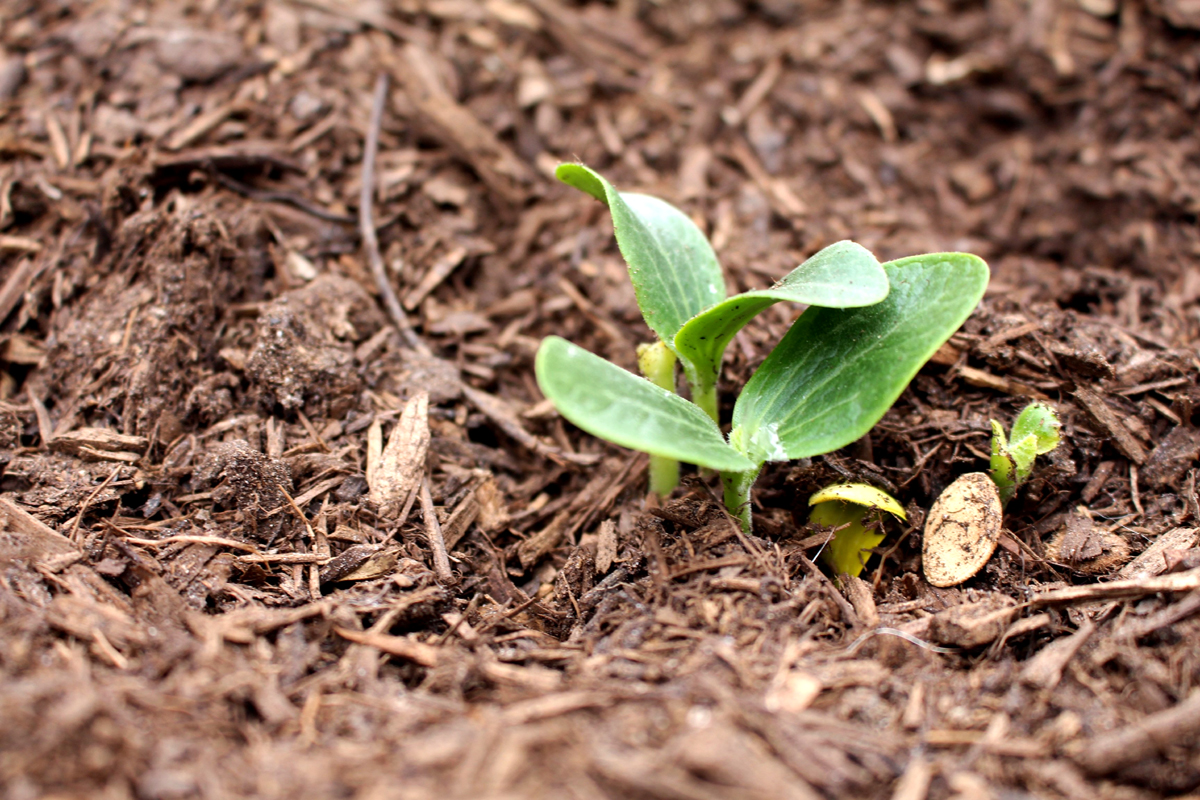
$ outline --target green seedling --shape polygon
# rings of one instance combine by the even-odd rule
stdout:
[[[982,297],[989,276],[986,264],[975,256],[955,252],[915,256],[880,265],[866,249],[850,242],[834,244],[812,257],[772,288],[724,299],[720,271],[710,245],[685,215],[658,199],[618,192],[592,171],[578,165],[562,165],[558,176],[609,204],[619,247],[625,257],[644,318],[664,346],[679,359],[691,388],[692,403],[672,391],[672,381],[643,379],[558,337],[544,339],[534,365],[540,388],[566,419],[591,434],[664,460],[682,461],[721,472],[727,508],[750,530],[750,490],[764,463],[809,457],[836,450],[863,436],[880,419],[924,363],[968,317]],[[810,305],[745,385],[735,404],[728,439],[718,426],[715,389],[725,345],[754,314],[782,299]]]
[[[1006,506],[1014,496],[1019,486],[1025,482],[1031,474],[1036,456],[1046,454],[1054,450],[1060,442],[1061,424],[1052,408],[1042,403],[1033,403],[1021,411],[1012,427],[1011,434],[1007,437],[1001,424],[995,420],[990,421],[993,433],[991,447],[990,474],[999,492],[1002,506]]]
[[[681,365],[694,403],[719,424],[716,392],[724,350],[735,334],[756,315],[776,302],[787,301],[832,308],[860,307],[877,303],[887,296],[889,285],[882,267],[868,250],[850,241],[837,242],[814,255],[769,289],[753,291],[726,298],[725,282],[717,257],[704,235],[686,214],[660,199],[642,194],[618,191],[594,170],[579,164],[561,164],[556,171],[556,177],[607,204],[612,216],[616,241],[628,268],[638,305],[648,326],[659,337],[655,345],[639,349],[639,366],[644,377],[663,388],[674,392],[676,359]],[[678,462],[652,453],[650,491],[667,495],[678,482]]]
[[[809,497],[810,522],[833,529],[833,537],[821,552],[821,557],[831,568],[836,576],[845,573],[855,577],[860,574],[875,547],[884,539],[883,526],[883,512],[887,512],[902,520],[906,520],[905,511],[891,495],[867,484],[849,483],[829,486]]]

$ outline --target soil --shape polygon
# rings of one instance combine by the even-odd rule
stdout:
[[[0,786],[5,797],[899,798],[1153,798],[1200,788],[1200,511],[1196,489],[1200,387],[1200,14],[1189,0],[800,1],[320,0],[42,2],[0,1],[0,322]],[[644,328],[603,206],[550,177],[560,160],[583,160],[623,188],[655,193],[684,208],[711,236],[734,291],[767,286],[823,245],[853,237],[885,260],[926,251],[967,250],[988,259],[993,275],[985,301],[867,438],[836,454],[768,467],[754,492],[755,535],[742,535],[716,503],[714,480],[693,472],[665,503],[647,501],[644,457],[598,442],[559,419],[536,390],[531,362],[541,336],[556,332],[631,369]],[[921,573],[923,513],[958,475],[986,470],[991,418],[1006,424],[1034,397],[1059,409],[1066,438],[1006,509],[996,555],[965,585],[935,589]],[[908,510],[859,579],[835,580],[813,564],[825,538],[806,525],[809,494],[847,477],[891,490]],[[722,408],[799,312],[780,304],[761,316],[729,348]],[[371,118],[378,78],[385,77],[378,130]]]

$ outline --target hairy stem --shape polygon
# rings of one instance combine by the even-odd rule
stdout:
[[[710,377],[701,370],[696,368],[688,359],[684,358],[682,362],[684,373],[691,391],[692,402],[699,407],[719,426],[720,422],[717,402],[716,375]]]
[[[724,492],[724,501],[727,509],[731,515],[738,519],[744,532],[749,533],[752,528],[751,501],[750,491],[762,467],[754,470],[745,472],[722,472],[721,475]]]
[[[691,385],[693,402],[704,411],[719,425],[716,387],[715,383],[710,385],[704,386],[697,383]]]
[[[661,340],[651,344],[640,344],[637,349],[639,369],[646,378],[659,387],[671,392],[675,392],[675,368],[676,356]],[[679,462],[674,459],[651,454],[649,458],[649,491],[661,497],[669,495],[679,483]]]

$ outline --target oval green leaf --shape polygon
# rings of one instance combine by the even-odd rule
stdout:
[[[870,307],[850,309],[811,308],[802,315],[750,380],[735,405],[730,443],[753,460],[789,460],[827,453],[849,444],[869,431],[893,403],[920,368],[969,316],[983,296],[989,276],[987,265],[978,257],[957,252],[916,256],[884,264],[891,288],[886,300]]]
[[[724,279],[716,255],[705,236],[686,214],[661,199],[645,195],[618,191],[598,173],[580,164],[561,164],[555,171],[558,179],[606,203],[611,211],[618,246],[627,264],[639,307],[648,326],[673,349],[675,336],[686,321],[721,300],[725,297]]]
[[[721,471],[748,471],[755,466],[727,443],[715,423],[694,404],[559,337],[551,336],[543,340],[536,357],[535,372],[539,386],[563,417],[590,434],[625,447]]]
[[[842,308],[867,306],[880,302],[887,296],[889,289],[887,277],[882,267],[869,250],[849,240],[830,245],[812,256],[769,289],[746,292],[727,299],[689,319],[675,336],[675,351],[695,365],[700,373],[716,377],[719,373],[722,356],[729,341],[758,313],[777,302],[788,301],[823,307]]]
[[[1042,403],[1033,403],[1025,408],[1018,416],[1013,425],[1011,436],[1013,441],[1032,435],[1036,440],[1036,454],[1041,455],[1052,451],[1058,446],[1060,439],[1061,425],[1052,407]]]

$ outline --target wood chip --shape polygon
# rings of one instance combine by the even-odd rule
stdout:
[[[1099,584],[1066,587],[1035,594],[1029,602],[1034,607],[1088,603],[1102,600],[1131,599],[1161,593],[1187,592],[1200,588],[1200,569],[1192,569],[1185,572],[1175,573],[1153,577],[1142,577]]]
[[[144,453],[149,443],[147,437],[123,434],[104,428],[85,427],[56,436],[50,443],[51,450],[80,456],[92,460],[128,461],[130,455],[136,461],[140,454]]]
[[[537,180],[535,172],[522,161],[465,107],[458,103],[442,83],[435,65],[440,58],[414,41],[405,46],[397,65],[402,82],[411,101],[429,130],[473,166],[489,188],[509,203],[519,204],[524,201],[530,188]]]
[[[1096,627],[1090,618],[1085,618],[1080,628],[1068,637],[1054,641],[1041,650],[1023,666],[1020,676],[1022,682],[1039,689],[1052,690],[1061,680],[1063,671],[1079,650],[1095,631]]]
[[[381,517],[396,519],[410,496],[418,489],[425,474],[427,454],[431,437],[428,421],[429,395],[423,391],[408,401],[379,458],[378,463],[367,475],[369,489],[368,499],[379,507]]]
[[[597,553],[595,559],[595,567],[597,576],[607,574],[618,554],[618,543],[617,526],[614,520],[608,519],[600,523],[597,540]]]
[[[41,243],[33,239],[27,237],[11,235],[0,235],[0,251],[11,251],[31,253],[36,253],[41,251],[42,247]]]
[[[410,311],[416,309],[426,297],[450,275],[464,260],[469,252],[466,247],[456,246],[431,266],[418,285],[405,295],[403,302],[404,307]]]
[[[1161,533],[1148,548],[1127,564],[1116,574],[1119,579],[1131,579],[1139,577],[1152,577],[1166,572],[1169,566],[1165,556],[1169,551],[1189,549],[1196,546],[1200,533],[1200,529],[1180,527]]]
[[[1118,450],[1137,465],[1143,464],[1147,458],[1146,450],[1121,421],[1099,393],[1089,388],[1080,386],[1072,393],[1092,418],[1100,425],[1113,441]]]
[[[339,636],[352,642],[372,647],[390,655],[402,658],[426,667],[433,667],[438,664],[441,651],[437,647],[421,642],[409,637],[354,631],[340,627],[334,629]]]
[[[463,383],[461,389],[464,396],[482,413],[495,423],[508,435],[522,445],[544,457],[580,465],[593,465],[600,461],[601,456],[584,454],[569,453],[541,441],[524,429],[517,416],[508,406],[506,402],[494,396]]]
[[[1200,692],[1194,692],[1187,699],[1172,707],[1148,716],[1115,730],[1093,738],[1074,754],[1074,760],[1092,775],[1106,775],[1150,758],[1172,745],[1183,742],[1200,732]]]
[[[929,513],[925,528],[923,546],[923,570],[928,582],[937,587],[955,586],[974,576],[990,558],[995,549],[1001,531],[1002,513],[999,494],[988,474],[977,472],[963,475],[948,487],[935,502]]]
[[[930,619],[927,634],[930,640],[937,644],[969,649],[982,646],[998,639],[1005,631],[1018,611],[1015,601],[1004,595],[993,593],[986,596],[979,601],[957,605],[939,612]]]
[[[76,546],[67,538],[33,516],[18,505],[10,497],[0,496],[0,550],[6,557],[29,558],[38,561],[77,552]]]
[[[1051,399],[1044,393],[1027,384],[981,370],[967,366],[963,366],[957,369],[957,374],[968,384],[982,388],[992,389],[1013,396],[1023,396],[1043,400]]]
[[[43,263],[26,258],[19,261],[14,269],[12,269],[0,290],[0,322],[4,321],[23,299],[26,292],[35,279],[42,273]]]

